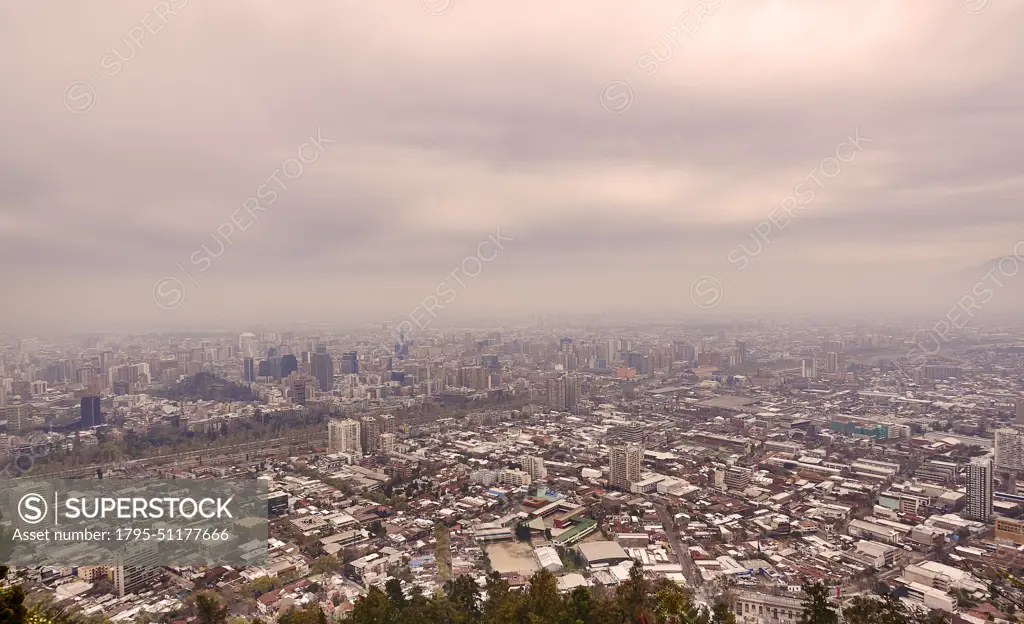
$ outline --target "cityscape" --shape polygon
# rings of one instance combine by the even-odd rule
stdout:
[[[683,0],[567,0],[546,4],[422,0],[400,3],[143,0],[82,2],[0,4],[1,58],[0,223],[0,624],[1014,624],[1024,621],[1024,147],[1024,4],[1010,0]]]
[[[0,448],[12,497],[24,479],[253,479],[266,483],[267,559],[262,565],[146,566],[130,552],[106,565],[17,567],[9,573],[50,601],[68,602],[82,614],[120,621],[184,619],[192,595],[212,591],[233,616],[269,622],[310,607],[343,622],[370,590],[397,580],[402,591],[430,597],[464,575],[481,587],[492,573],[517,591],[542,569],[552,573],[558,592],[613,590],[629,580],[633,565],[690,592],[696,609],[711,608],[726,595],[737,622],[796,624],[802,618],[803,586],[820,581],[843,601],[876,594],[880,584],[914,609],[972,623],[1013,617],[1012,586],[998,590],[989,572],[1017,570],[1024,541],[1024,494],[1016,491],[1024,467],[1024,351],[1020,328],[979,326],[951,334],[942,352],[913,364],[925,327],[895,323],[794,323],[753,319],[725,324],[594,327],[589,320],[540,316],[523,326],[422,332],[378,352],[395,330],[267,331],[197,335],[154,334],[25,338],[2,342],[0,402],[7,421]]]

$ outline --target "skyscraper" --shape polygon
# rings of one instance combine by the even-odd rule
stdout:
[[[367,416],[362,418],[360,426],[361,442],[363,451],[369,454],[375,454],[379,447],[379,422],[377,418],[373,416]]]
[[[245,357],[243,360],[243,381],[251,383],[256,380],[255,360],[251,357]]]
[[[144,587],[154,579],[160,576],[159,552],[155,544],[143,541],[127,544],[124,549],[118,552],[115,558],[114,575],[114,583],[118,596],[122,597]]]
[[[341,362],[341,374],[358,374],[359,372],[358,355],[356,351],[351,351],[343,354]]]
[[[255,349],[258,341],[254,333],[248,332],[244,332],[239,335],[238,346],[240,354],[244,357],[255,357]]]
[[[801,365],[801,376],[806,379],[813,379],[818,377],[817,370],[816,359],[813,357],[802,358]]]
[[[312,376],[317,379],[321,392],[329,392],[333,389],[334,383],[334,363],[332,358],[326,351],[326,347],[319,347],[317,352],[310,355],[311,369]]]
[[[840,354],[837,352],[828,352],[826,356],[826,374],[835,374],[839,372],[840,366]]]
[[[579,380],[576,376],[564,374],[548,379],[548,405],[554,409],[560,411],[574,411],[579,401],[580,388],[579,387]]]
[[[396,432],[395,417],[391,414],[382,414],[379,418],[379,431],[383,434],[393,434]]]
[[[380,451],[386,455],[388,455],[395,452],[396,436],[390,433],[382,433],[380,436]]]
[[[82,427],[92,427],[102,425],[103,421],[101,409],[101,397],[97,396],[86,396],[81,399],[80,404],[80,414]]]
[[[965,516],[970,519],[982,521],[986,521],[992,516],[993,502],[993,468],[991,459],[985,458],[977,458],[967,466],[967,498],[965,510]]]
[[[642,450],[638,445],[632,444],[624,446],[611,447],[609,469],[609,486],[623,490],[629,491],[633,483],[639,481],[641,472]]]
[[[996,431],[995,438],[995,468],[1000,469],[1007,469],[1018,471],[1024,469],[1024,432],[1009,428],[1004,428]]]
[[[337,452],[362,454],[360,435],[360,422],[349,419],[344,420],[332,420],[328,422],[329,444],[329,448],[331,452]]]
[[[1024,424],[1024,397],[1017,397],[1015,400],[1015,420],[1017,424]]]
[[[281,371],[280,375],[282,378],[287,377],[291,374],[298,371],[298,361],[296,356],[292,354],[289,354],[281,356]]]

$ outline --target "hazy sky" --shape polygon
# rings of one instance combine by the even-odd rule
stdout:
[[[0,114],[0,285],[5,326],[155,326],[400,317],[447,281],[457,294],[442,314],[521,311],[677,311],[681,317],[759,310],[905,310],[940,316],[987,273],[983,263],[1011,253],[1024,235],[1024,4],[1016,0],[709,0],[701,2],[565,0],[532,3],[474,0],[342,1],[102,0],[95,2],[21,2],[0,4]],[[1024,275],[1001,280],[991,307],[1020,299]],[[760,249],[750,236],[771,214],[776,221]],[[800,192],[805,200],[788,215],[778,205]],[[214,236],[236,220],[222,255]],[[501,230],[503,251],[479,244]],[[242,204],[259,191],[264,196],[251,215]],[[305,144],[320,131],[321,148]]]

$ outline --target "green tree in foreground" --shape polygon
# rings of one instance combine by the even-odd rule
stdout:
[[[491,572],[482,588],[468,576],[461,576],[444,584],[444,591],[428,598],[414,587],[410,597],[405,596],[397,579],[390,580],[383,591],[375,587],[355,604],[349,622],[357,624],[491,624],[707,624],[694,605],[689,591],[667,580],[653,581],[646,576],[641,565],[635,564],[628,579],[611,592],[593,591],[580,587],[568,593],[559,593],[557,578],[546,570],[537,571],[524,591],[511,590],[508,581]],[[726,607],[721,624],[734,624]]]
[[[287,613],[278,618],[279,624],[327,624],[326,616],[318,604],[312,603],[301,609],[292,609]]]
[[[226,624],[228,617],[228,607],[221,605],[217,595],[210,593],[202,593],[197,596],[195,602],[196,613],[200,624]]]
[[[28,610],[24,603],[25,601],[25,595],[23,590],[20,586],[17,586],[6,589],[0,589],[0,624],[20,624],[26,620],[28,614]]]
[[[949,620],[947,615],[939,611],[933,611],[928,613],[908,610],[902,601],[890,594],[883,597],[872,597],[858,596],[852,599],[849,606],[844,608],[844,620],[849,624],[948,624]]]
[[[829,587],[820,582],[805,584],[803,588],[806,595],[803,605],[803,612],[798,624],[839,624],[839,618],[837,608],[829,599],[832,591]]]

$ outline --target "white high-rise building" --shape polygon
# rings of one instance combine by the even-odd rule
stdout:
[[[543,458],[534,456],[524,456],[521,460],[522,470],[530,475],[531,479],[535,481],[545,480],[547,477],[547,473]]]
[[[379,438],[380,442],[380,450],[384,455],[389,455],[395,452],[396,436],[391,433],[382,433]]]
[[[1005,428],[996,431],[995,438],[995,468],[1000,469],[1005,469],[1017,471],[1024,469],[1024,433],[1015,429]]]
[[[10,403],[6,408],[7,430],[12,433],[18,433],[30,429],[29,405],[22,403]]]
[[[813,356],[808,358],[803,358],[801,364],[801,376],[804,378],[809,379],[818,378],[816,360]]]
[[[357,420],[348,419],[344,420],[332,420],[328,422],[329,445],[329,450],[333,452],[352,453],[361,454],[362,450],[360,436],[360,424]]]
[[[991,459],[985,458],[977,458],[967,466],[967,500],[965,510],[965,516],[973,520],[986,521],[992,516],[993,502],[993,468]]]
[[[122,597],[144,587],[151,581],[160,576],[161,569],[158,565],[159,559],[159,552],[155,544],[144,542],[128,544],[122,551],[118,552],[115,559],[114,576],[114,584],[119,597]]]
[[[625,446],[616,446],[611,448],[609,468],[609,485],[624,491],[629,491],[633,483],[640,480],[643,450],[639,445],[630,444]]]
[[[239,355],[242,357],[255,357],[256,349],[258,341],[257,337],[252,332],[244,332],[239,335],[239,345],[238,343]]]

